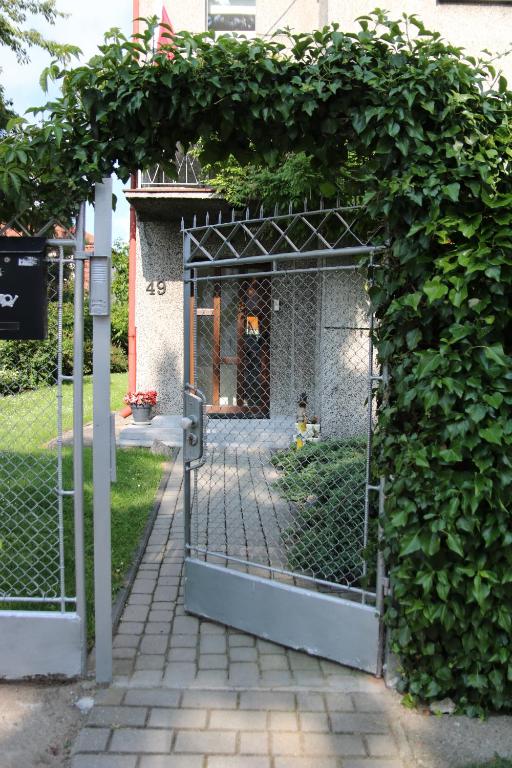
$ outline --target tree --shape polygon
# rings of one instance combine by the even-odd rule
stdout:
[[[10,48],[15,54],[19,63],[26,64],[29,60],[29,49],[33,47],[42,48],[54,57],[63,62],[69,61],[72,56],[77,54],[80,50],[75,46],[58,43],[48,39],[41,33],[25,26],[28,14],[38,15],[51,24],[55,24],[57,18],[65,18],[66,14],[59,11],[56,7],[56,0],[0,0],[0,45]],[[10,119],[15,116],[10,99],[6,101],[4,87],[0,85],[0,131],[5,130]]]
[[[8,47],[15,53],[19,63],[27,63],[29,59],[28,49],[34,47],[42,48],[56,58],[63,61],[69,60],[72,55],[78,52],[78,48],[65,44],[61,44],[46,38],[39,32],[31,28],[26,28],[27,15],[31,14],[43,17],[49,23],[54,25],[58,18],[66,18],[67,15],[56,8],[56,0],[0,0],[0,44]]]

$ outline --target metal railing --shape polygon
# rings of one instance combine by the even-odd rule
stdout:
[[[178,186],[197,187],[204,187],[207,183],[207,176],[201,167],[196,157],[190,153],[184,153],[178,150],[176,153],[175,166],[176,164],[176,175],[171,175],[167,173],[158,165],[139,173],[138,183],[139,187],[174,187]]]

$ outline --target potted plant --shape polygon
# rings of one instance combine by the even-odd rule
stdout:
[[[307,412],[308,398],[307,393],[303,392],[299,396],[297,403],[297,415],[295,444],[297,448],[301,448],[305,442],[320,442],[320,426],[318,418],[315,416],[308,420]]]
[[[152,407],[156,405],[157,399],[157,392],[154,390],[144,391],[128,392],[124,398],[124,402],[130,406],[132,411],[133,422],[136,424],[145,424],[150,423]]]

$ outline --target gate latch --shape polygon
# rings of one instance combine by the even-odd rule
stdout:
[[[182,419],[181,424],[184,431],[184,461],[187,462],[199,460],[202,456],[203,452],[203,409],[204,401],[202,397],[194,392],[187,389],[184,396],[185,415]]]

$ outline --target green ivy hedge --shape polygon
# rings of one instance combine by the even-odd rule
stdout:
[[[384,543],[394,593],[386,611],[392,649],[400,654],[406,687],[412,695],[428,699],[451,695],[466,712],[511,708],[512,525],[510,495],[512,468],[511,254],[512,250],[512,93],[490,64],[473,60],[429,31],[413,16],[392,22],[379,12],[361,19],[359,32],[346,34],[335,27],[312,33],[268,41],[181,34],[172,39],[173,60],[152,49],[152,28],[131,42],[116,34],[88,64],[67,72],[54,65],[49,74],[62,82],[63,96],[48,106],[49,119],[33,126],[14,125],[0,145],[0,218],[7,221],[12,208],[38,199],[60,214],[64,200],[91,193],[91,182],[115,170],[124,178],[134,169],[158,163],[170,169],[177,141],[190,144],[202,136],[205,159],[214,162],[232,155],[242,162],[255,156],[271,165],[288,152],[306,152],[334,189],[341,168],[348,159],[371,216],[385,222],[391,249],[376,271],[372,297],[380,323],[376,340],[380,362],[388,364],[392,381],[380,414],[376,451],[380,470],[388,477]]]

